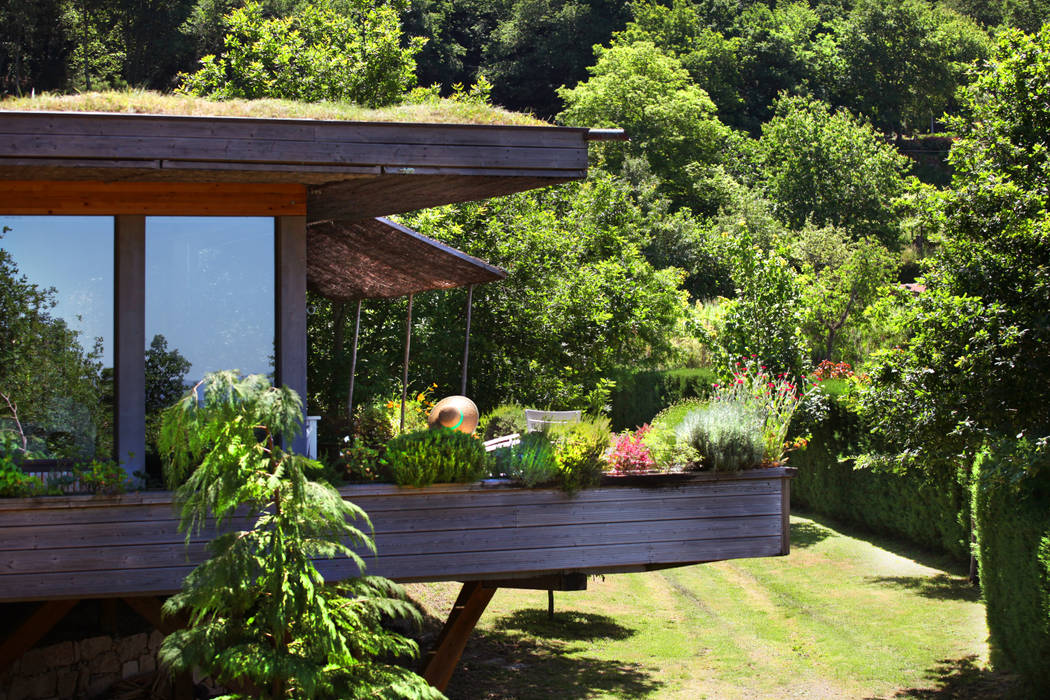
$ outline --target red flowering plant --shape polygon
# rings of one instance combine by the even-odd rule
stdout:
[[[643,440],[650,430],[650,425],[646,424],[634,431],[626,431],[617,436],[614,446],[608,456],[609,471],[615,474],[630,474],[643,473],[653,469],[656,463],[648,447]]]
[[[798,438],[788,441],[787,435],[793,415],[804,398],[815,389],[816,384],[812,383],[803,390],[785,373],[774,375],[753,355],[735,363],[731,381],[724,384],[715,384],[712,401],[735,402],[754,410],[763,418],[764,465],[777,466],[787,461],[785,456],[787,452],[805,447],[808,442],[808,438]]]
[[[822,381],[828,379],[848,379],[854,375],[853,369],[849,363],[843,362],[834,363],[829,360],[822,360],[812,373],[815,380]]]

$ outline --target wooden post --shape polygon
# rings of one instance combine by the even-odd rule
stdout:
[[[137,215],[121,215],[114,218],[115,249],[114,268],[115,283],[114,306],[114,391],[115,395],[114,438],[115,459],[122,465],[129,478],[138,480],[133,474],[145,469],[145,271],[145,217]]]
[[[496,588],[489,588],[478,582],[465,582],[463,587],[438,638],[435,648],[427,657],[423,674],[428,683],[442,692],[446,689],[471,633],[495,592]]]
[[[406,324],[406,335],[404,356],[402,393],[400,421],[400,432],[404,433],[407,395],[408,370],[409,364],[411,337],[413,301],[414,295],[410,293],[408,296],[408,306]]]
[[[353,398],[356,370],[359,333],[362,300],[358,300],[356,312],[352,356],[347,399],[347,417],[349,421],[353,421]]]
[[[305,417],[307,393],[306,280],[306,216],[277,216],[275,220],[275,263],[276,273],[275,296],[276,384],[287,386],[296,391],[303,400],[303,420],[305,426]],[[306,440],[305,431],[301,431],[290,447],[299,454],[306,454]]]
[[[462,370],[461,395],[467,396],[467,386],[468,366],[470,335],[472,307],[472,302],[473,290],[475,285],[471,284],[468,288],[466,324],[465,341]]]

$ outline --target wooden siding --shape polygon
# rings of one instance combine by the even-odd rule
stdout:
[[[579,128],[429,124],[395,124],[325,121],[80,113],[0,112],[0,180],[77,180],[188,183],[242,182],[247,183],[295,183],[313,186],[306,209],[310,221],[344,218],[367,218],[471,199],[480,199],[586,177],[588,130]],[[289,195],[274,196],[275,206],[288,206]],[[138,210],[94,213],[158,213]],[[354,182],[346,188],[325,186]]]
[[[791,469],[776,469],[733,475],[693,475],[673,478],[661,477],[587,490],[572,497],[553,489],[519,489],[502,484],[444,485],[412,490],[382,485],[345,487],[342,493],[370,513],[379,555],[366,557],[369,572],[402,581],[491,580],[570,572],[601,573],[636,571],[726,559],[786,554],[788,544],[783,504]],[[177,531],[169,493],[143,493],[109,497],[60,497],[0,500],[0,601],[172,593],[204,553],[206,536],[192,538],[188,547]],[[336,578],[358,573],[350,561],[323,561],[321,568],[327,577]]]

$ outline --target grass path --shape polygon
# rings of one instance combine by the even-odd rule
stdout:
[[[1015,692],[1010,679],[985,670],[987,629],[977,591],[956,571],[888,542],[874,543],[845,534],[814,519],[792,517],[792,553],[789,557],[731,561],[655,572],[592,579],[586,592],[556,593],[556,618],[547,620],[545,592],[500,589],[483,617],[448,690],[449,698],[479,698],[683,698],[1000,698]],[[410,585],[411,594],[434,616],[443,619],[457,594],[458,584]]]

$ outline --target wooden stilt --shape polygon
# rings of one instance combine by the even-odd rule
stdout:
[[[44,603],[31,614],[29,618],[11,633],[0,645],[0,674],[8,668],[28,651],[54,627],[76,604],[78,600],[52,600]]]
[[[407,399],[408,373],[410,355],[411,335],[412,326],[413,294],[408,294],[408,306],[406,322],[406,331],[403,370],[402,394],[401,403],[400,426],[399,434],[404,432],[406,403]]]
[[[362,301],[358,299],[356,311],[352,358],[351,365],[347,398],[347,420],[353,422],[353,397],[356,373],[357,358]]]
[[[467,396],[467,384],[470,336],[473,290],[475,285],[471,284],[468,288],[467,308],[466,317],[466,326],[461,383],[461,395]]]
[[[554,616],[554,589],[548,589],[548,619],[553,620]]]
[[[478,582],[466,582],[463,586],[455,604],[439,636],[434,649],[426,658],[423,676],[432,686],[443,692],[446,688],[457,665],[470,635],[495,592],[496,588],[489,588]]]

